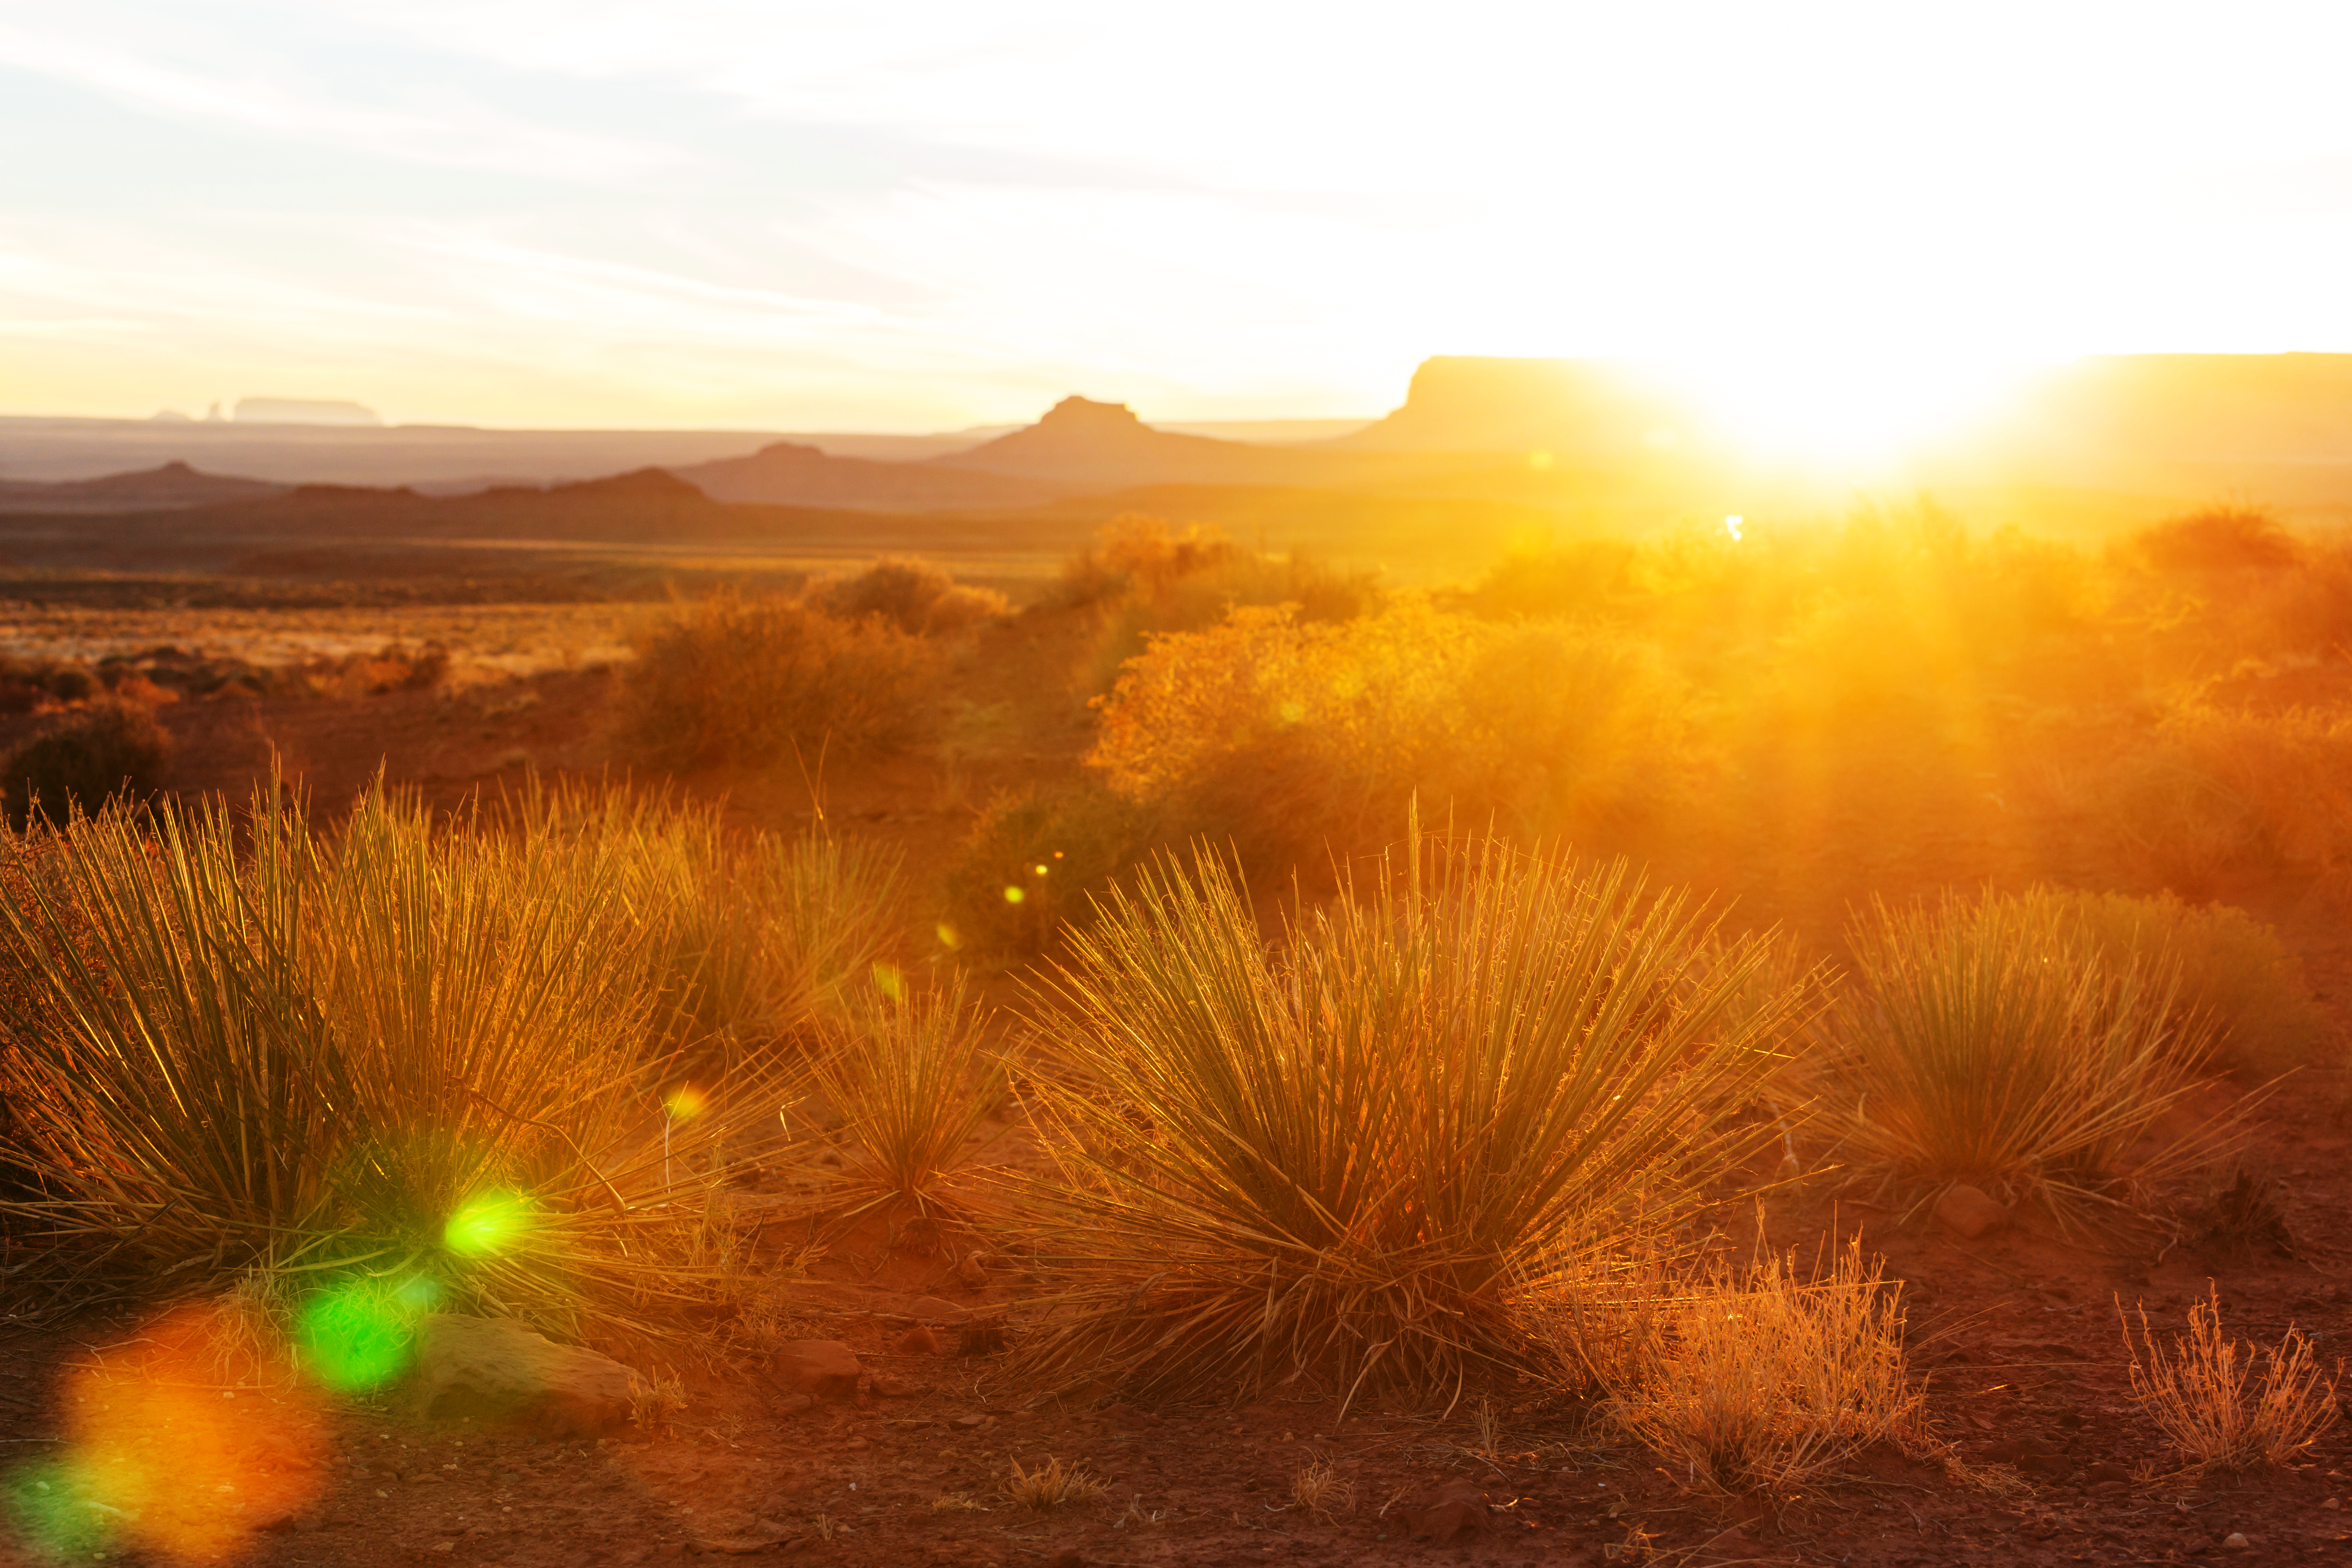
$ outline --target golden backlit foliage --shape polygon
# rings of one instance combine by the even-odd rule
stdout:
[[[1575,1301],[1539,1300],[1538,1310],[1573,1351],[1598,1336],[1615,1352],[1596,1366],[1617,1422],[1666,1461],[1670,1473],[1697,1488],[1729,1492],[1784,1493],[1874,1443],[1924,1444],[1924,1392],[1908,1375],[1900,1283],[1884,1280],[1878,1265],[1864,1259],[1858,1238],[1839,1250],[1829,1270],[1811,1279],[1800,1277],[1794,1258],[1768,1255],[1742,1273],[1717,1264],[1682,1277],[1640,1270]]]
[[[2284,1465],[2297,1458],[2341,1418],[2336,1394],[2343,1373],[2340,1360],[2332,1376],[2323,1371],[2308,1337],[2290,1325],[2277,1348],[2252,1346],[2231,1339],[2221,1328],[2217,1289],[2209,1284],[2208,1299],[2190,1305],[2188,1333],[2168,1349],[2150,1331],[2144,1308],[2139,1313],[2137,1336],[2129,1315],[2123,1318],[2134,1394],[2179,1457],[2190,1465],[2237,1468]]]
[[[929,731],[932,683],[940,668],[940,654],[931,643],[877,613],[849,621],[794,597],[723,593],[682,607],[638,637],[627,684],[624,732],[630,750],[654,766],[676,772],[722,764],[758,768],[799,759],[813,770],[825,751],[851,752],[902,746]]]
[[[1289,607],[1236,610],[1213,629],[1162,637],[1129,666],[1102,708],[1100,736],[1089,760],[1115,792],[1131,800],[1176,802],[1185,819],[1230,832],[1249,856],[1311,857],[1321,838],[1358,845],[1393,826],[1412,795],[1449,803],[1459,820],[1538,837],[1654,807],[1674,798],[1686,722],[1685,692],[1650,648],[1611,634],[1548,623],[1501,624],[1439,611],[1419,597],[1398,597],[1376,614],[1334,623],[1302,623]]]

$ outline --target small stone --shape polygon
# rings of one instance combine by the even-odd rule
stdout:
[[[957,1267],[958,1278],[968,1287],[975,1290],[984,1289],[991,1280],[983,1254],[971,1251],[963,1256]]]
[[[863,1369],[853,1352],[843,1342],[833,1341],[802,1341],[786,1343],[777,1349],[770,1367],[770,1376],[780,1385],[821,1400],[855,1398]]]
[[[891,1346],[893,1353],[902,1355],[935,1355],[940,1353],[942,1347],[937,1335],[928,1324],[918,1323],[898,1338]]]
[[[2226,1548],[2236,1549],[2251,1549],[2253,1543],[2244,1533],[2233,1531],[2224,1539],[2221,1544]]]
[[[1467,1478],[1454,1478],[1442,1484],[1432,1505],[1407,1517],[1411,1539],[1425,1539],[1436,1545],[1445,1545],[1465,1531],[1480,1534],[1495,1528],[1492,1511],[1480,1487]]]
[[[1968,1184],[1955,1184],[1937,1197],[1934,1206],[1934,1218],[1948,1230],[1965,1239],[1972,1240],[2005,1226],[2010,1216],[2007,1209],[1983,1191]]]
[[[982,1426],[987,1419],[983,1415],[969,1414],[952,1418],[951,1424],[959,1428],[969,1429],[975,1429]]]
[[[2323,1510],[2339,1510],[2342,1505],[2340,1500],[2331,1496],[2319,1505]]]

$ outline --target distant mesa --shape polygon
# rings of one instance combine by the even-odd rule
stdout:
[[[233,422],[243,424],[301,425],[341,426],[381,426],[384,422],[376,412],[353,401],[336,399],[309,399],[269,397],[247,397],[236,403]]]
[[[932,459],[933,467],[973,470],[1056,484],[1103,487],[1171,483],[1303,483],[1320,464],[1309,454],[1157,430],[1142,422],[1126,405],[1105,403],[1073,395],[1057,404],[1035,424],[966,451]]]
[[[1054,498],[1055,489],[1032,480],[914,463],[830,456],[814,446],[777,441],[749,456],[675,468],[671,471],[715,500],[736,503],[856,508],[882,510],[975,510],[1033,505]]]
[[[183,411],[165,407],[149,416],[149,423],[179,424],[194,422],[191,416]]]
[[[48,482],[0,479],[0,512],[112,512],[173,510],[266,500],[284,493],[288,487],[259,480],[200,472],[184,462],[174,461],[152,468],[86,479]]]

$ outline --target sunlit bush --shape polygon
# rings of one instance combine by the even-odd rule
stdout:
[[[1646,899],[1622,866],[1587,869],[1483,839],[1453,848],[1413,841],[1267,943],[1239,881],[1215,858],[1148,868],[1071,946],[1074,957],[1045,989],[1036,1026],[1066,1070],[1039,1075],[1041,1134],[1055,1168],[1031,1193],[1042,1247],[1071,1275],[1072,1302],[1027,1342],[1031,1387],[1098,1379],[1139,1394],[1234,1394],[1303,1377],[1350,1394],[1385,1387],[1440,1399],[1542,1359],[1516,1304],[1570,1258],[1610,1250],[1689,1216],[1697,1181],[1723,1171],[1748,1133],[1723,1113],[1766,1072],[1789,1010],[1732,1007],[1762,953],[1752,947],[1697,975],[1704,931],[1677,898]]]
[[[1374,574],[1339,573],[1297,555],[1275,556],[1242,547],[1214,529],[1192,524],[1180,531],[1157,519],[1129,514],[1106,526],[1096,544],[1065,566],[1057,599],[1067,605],[1094,607],[1099,624],[1080,679],[1081,688],[1091,694],[1109,689],[1125,661],[1140,653],[1151,637],[1212,626],[1232,608],[1288,605],[1302,622],[1339,621],[1366,614],[1379,602]]]
[[[722,764],[763,767],[800,754],[813,769],[821,752],[884,749],[913,742],[929,730],[939,656],[929,643],[877,616],[850,622],[787,597],[719,595],[680,608],[639,637],[626,686],[625,740],[646,762],[672,771]]]
[[[1649,647],[1549,621],[1504,625],[1441,613],[1404,597],[1378,615],[1338,623],[1303,624],[1288,608],[1240,610],[1209,631],[1162,637],[1129,666],[1103,705],[1099,740],[1088,761],[1122,796],[1173,807],[1181,821],[1234,839],[1252,860],[1311,858],[1328,846],[1362,847],[1386,839],[1416,792],[1425,811],[1451,810],[1458,822],[1544,834],[1587,830],[1636,816],[1673,798],[1685,777],[1685,696]]]
[[[887,557],[859,574],[821,582],[807,595],[815,606],[841,619],[855,621],[877,616],[904,633],[919,636],[959,636],[1008,613],[1008,604],[1001,592],[956,583],[949,572],[923,561]]]

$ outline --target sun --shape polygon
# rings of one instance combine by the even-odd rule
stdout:
[[[1886,353],[1790,351],[1687,362],[1661,368],[1663,374],[1691,404],[1695,422],[1720,445],[1749,459],[1862,473],[1894,468],[1923,450],[1958,437],[1998,407],[2023,377],[2019,367],[1945,356],[1916,358]]]

